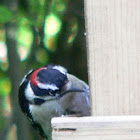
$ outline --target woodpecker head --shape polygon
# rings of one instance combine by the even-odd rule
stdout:
[[[40,106],[43,104],[57,100],[66,95],[67,93],[72,92],[84,92],[83,90],[76,88],[72,86],[71,87],[72,83],[68,78],[67,74],[67,70],[61,66],[53,65],[48,65],[31,71],[24,77],[20,85],[19,92],[19,103],[21,108],[23,112],[28,118],[31,122],[33,126],[35,129],[39,129],[40,134],[44,137],[45,137],[45,135],[42,128],[39,123],[35,120],[33,115],[32,114],[30,109],[30,105]]]

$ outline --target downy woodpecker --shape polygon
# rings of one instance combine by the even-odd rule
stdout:
[[[51,130],[51,119],[54,117],[65,115],[74,115],[89,116],[90,114],[89,93],[89,88],[87,84],[81,80],[74,76],[68,73],[66,69],[64,67],[57,65],[48,65],[37,69],[30,71],[23,79],[20,85],[19,92],[19,102],[21,109],[31,123],[34,128],[38,131],[42,137],[48,140],[51,140]]]

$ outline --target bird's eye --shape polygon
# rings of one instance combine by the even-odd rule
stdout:
[[[50,90],[49,93],[49,95],[54,96],[57,94],[58,94],[59,91],[57,90],[54,91]]]
[[[52,92],[49,92],[49,95],[54,96]]]

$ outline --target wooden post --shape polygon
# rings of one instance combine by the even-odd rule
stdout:
[[[92,106],[92,113],[94,116],[101,115],[136,115],[140,114],[140,0],[85,0],[85,10],[86,20],[87,36],[89,68],[89,76],[91,92]]]
[[[87,34],[88,66],[89,64],[89,78],[91,99],[92,117],[73,118],[65,117],[56,118],[52,119],[53,135],[53,140],[86,140],[84,139],[93,140],[93,139],[100,140],[140,140],[140,116],[129,116],[132,115],[140,115],[140,0],[85,0],[85,14]],[[118,116],[120,115],[130,115],[128,116]]]
[[[140,116],[125,116],[119,117],[112,116],[108,117],[87,117],[75,118],[67,117],[56,118],[52,120],[53,128],[54,126],[53,133],[53,140],[140,140]]]

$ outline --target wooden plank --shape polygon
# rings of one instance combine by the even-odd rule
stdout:
[[[140,140],[140,116],[108,116],[104,117],[100,116],[102,117],[83,117],[79,118],[73,117],[66,117],[54,118],[52,119],[53,135],[53,140],[94,140],[92,139],[99,140]]]
[[[89,76],[90,83],[92,102],[92,114],[96,116],[101,115],[136,115],[140,114],[140,107],[139,103],[140,99],[140,0],[85,0],[85,13],[86,17],[87,39],[88,48]]]

